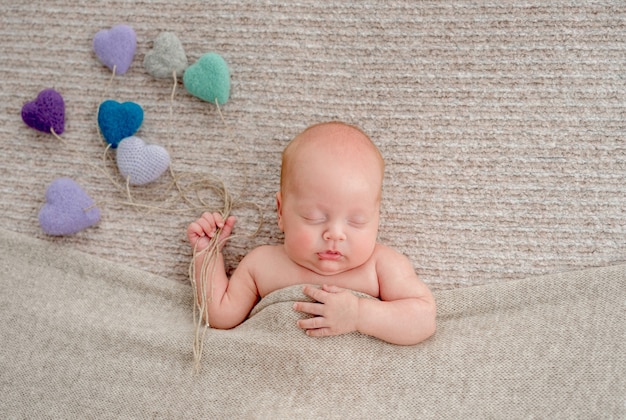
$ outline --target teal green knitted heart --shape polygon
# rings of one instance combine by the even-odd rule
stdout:
[[[211,103],[215,103],[216,99],[219,104],[223,104],[228,101],[230,92],[230,73],[225,61],[218,53],[208,53],[201,56],[199,60],[187,68],[183,77],[183,82],[186,89],[194,96]]]

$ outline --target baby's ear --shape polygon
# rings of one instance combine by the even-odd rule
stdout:
[[[283,227],[282,216],[282,196],[280,191],[279,190],[276,194],[277,217],[278,222],[278,226],[281,231],[284,231]]]

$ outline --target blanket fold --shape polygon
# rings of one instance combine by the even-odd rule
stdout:
[[[231,330],[207,330],[201,373],[193,375],[191,293],[189,286],[68,249],[60,242],[41,241],[0,229],[0,273],[4,290],[0,300],[2,347],[0,351],[1,417],[185,418],[189,417],[282,418],[404,418],[563,418],[624,417],[626,388],[625,330],[626,310],[626,266],[609,267],[477,287],[436,292],[439,328],[435,336],[418,346],[394,346],[357,333],[321,339],[308,337],[294,325],[300,314],[292,310],[292,302],[303,298],[300,285],[276,291],[261,301],[243,324]]]

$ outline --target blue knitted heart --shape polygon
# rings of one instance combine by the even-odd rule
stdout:
[[[117,146],[122,139],[132,136],[140,127],[143,121],[144,114],[141,106],[133,102],[126,102],[122,103],[112,100],[106,100],[100,104],[98,112],[98,124],[103,137],[112,148],[117,148]]]

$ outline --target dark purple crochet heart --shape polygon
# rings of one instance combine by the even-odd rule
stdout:
[[[62,134],[64,130],[65,108],[63,97],[58,92],[53,89],[45,89],[40,92],[34,101],[26,103],[22,108],[21,114],[24,122],[30,127],[43,132],[50,133],[52,128],[56,134]]]

